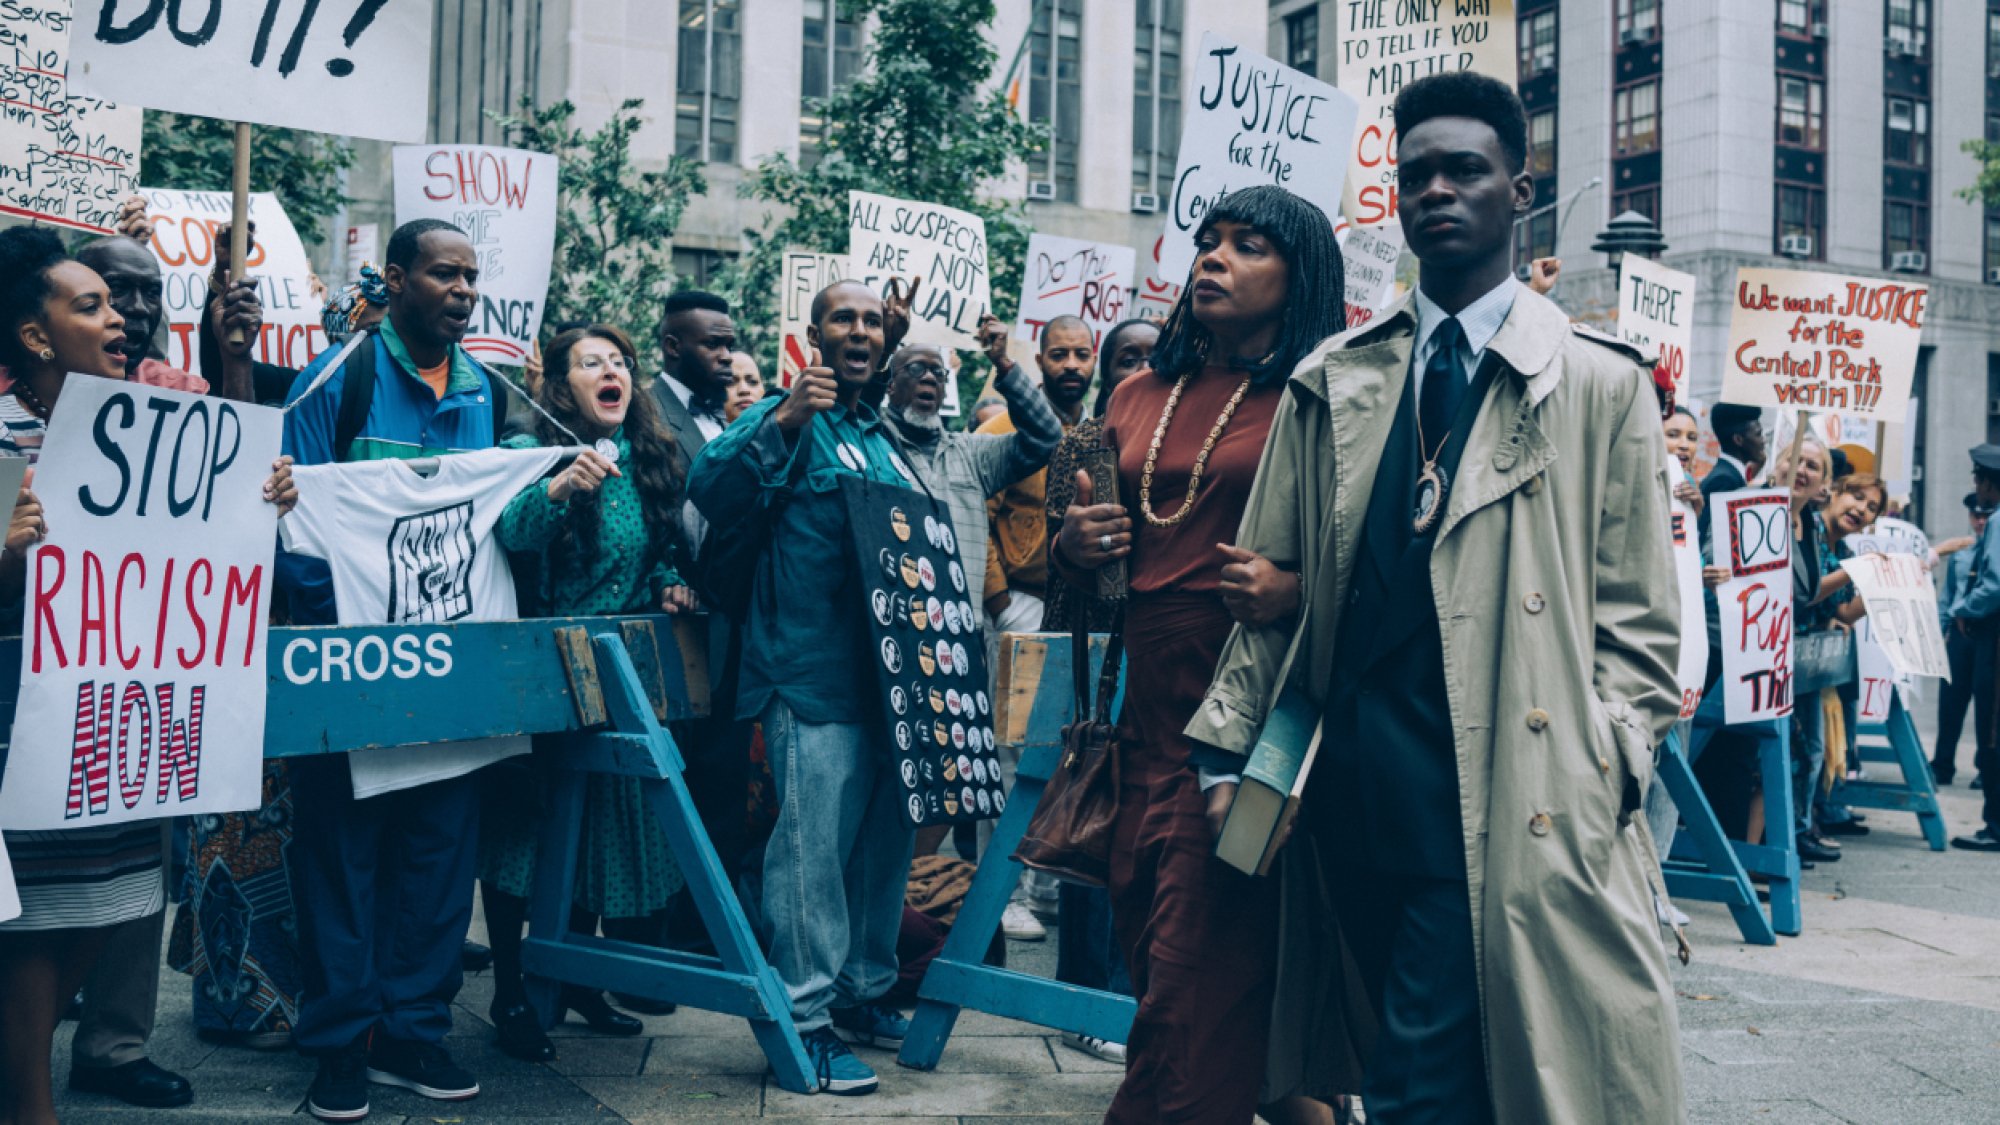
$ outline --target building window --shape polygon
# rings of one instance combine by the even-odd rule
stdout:
[[[1930,0],[1887,0],[1886,13],[1886,33],[1891,53],[1899,52],[1919,56],[1927,54],[1928,42]]]
[[[1614,217],[1630,211],[1640,214],[1657,226],[1659,222],[1659,189],[1657,185],[1634,188],[1615,193],[1612,197],[1612,212]]]
[[[2000,144],[2000,115],[1988,114],[1985,120],[1985,140],[1990,144]]]
[[[800,126],[800,163],[811,167],[823,153],[828,127],[821,103],[848,82],[860,70],[862,58],[862,29],[859,21],[839,12],[836,0],[803,0],[802,92]]]
[[[671,254],[671,262],[677,278],[676,284],[680,288],[706,289],[719,282],[723,274],[734,262],[736,254],[709,249],[683,248],[676,247]]]
[[[1885,268],[1894,268],[1896,255],[1909,252],[1928,254],[1929,222],[1929,208],[1926,204],[1894,201],[1885,203],[1884,238]]]
[[[1557,230],[1557,209],[1551,207],[1515,224],[1515,264],[1517,268],[1526,267],[1536,259],[1554,256]]]
[[[680,0],[680,14],[676,116],[676,153],[681,156],[711,162],[732,163],[737,160],[741,73],[740,0]]]
[[[1557,9],[1549,8],[1524,19],[1519,29],[1518,63],[1519,79],[1524,80],[1555,69],[1557,61]]]
[[[1989,212],[1985,217],[1984,228],[1984,252],[1983,256],[1984,276],[1989,282],[1993,279],[1996,270],[2000,270],[2000,213]]]
[[[1659,20],[1660,0],[1615,0],[1615,29],[1620,43],[1656,40],[1659,35]]]
[[[1810,186],[1780,183],[1777,187],[1777,225],[1778,249],[1781,254],[1787,251],[1786,240],[1801,237],[1808,239],[1806,258],[1824,259],[1825,192],[1821,189]]]
[[[1528,133],[1529,145],[1528,172],[1537,177],[1553,174],[1556,169],[1556,112],[1552,110],[1536,113],[1530,116]]]
[[[1133,191],[1169,199],[1177,163],[1181,116],[1182,0],[1135,0],[1135,56],[1133,122]]]
[[[1778,9],[1778,31],[1804,36],[1810,33],[1810,24],[1814,18],[1811,4],[1806,0],[1779,0]]]
[[[1928,102],[1896,97],[1887,98],[1885,156],[1889,162],[1922,167],[1928,163],[1929,139]]]
[[[1047,5],[1035,5],[1036,21],[1030,32],[1029,120],[1048,128],[1047,150],[1029,160],[1029,178],[1053,183],[1056,202],[1075,202],[1077,198],[1077,177],[1081,114],[1080,73],[1081,0],[1055,0]]]
[[[1615,152],[1620,157],[1657,150],[1659,146],[1658,111],[1659,81],[1655,79],[1617,89],[1614,96]]]
[[[1307,75],[1317,77],[1317,68],[1319,29],[1319,13],[1317,4],[1285,17],[1287,65]]]
[[[2000,9],[1989,9],[1987,21],[1987,66],[1989,78],[2000,79]]]
[[[1798,76],[1779,74],[1779,93],[1778,143],[1818,151],[1824,150],[1824,84],[1820,80]]]

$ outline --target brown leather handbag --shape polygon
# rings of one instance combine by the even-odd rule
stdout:
[[[1073,630],[1072,657],[1076,719],[1062,730],[1064,753],[1047,781],[1038,804],[1013,858],[1025,865],[1073,883],[1099,887],[1107,885],[1113,832],[1120,790],[1120,734],[1111,714],[1123,654],[1122,620],[1113,628],[1099,677],[1094,713],[1088,693],[1089,637],[1080,624]]]

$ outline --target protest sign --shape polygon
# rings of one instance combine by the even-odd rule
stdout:
[[[10,859],[7,855],[4,840],[0,838],[0,922],[5,922],[17,917],[22,913],[21,905],[13,875]]]
[[[1184,283],[1195,259],[1194,235],[1208,209],[1230,190],[1269,184],[1285,188],[1326,212],[1330,225],[1336,222],[1358,108],[1353,98],[1334,87],[1211,33],[1204,34],[1199,58],[1190,64],[1194,71],[1193,89],[1183,120],[1174,188],[1167,210],[1158,276],[1169,282]]]
[[[349,283],[359,281],[362,265],[372,266],[379,271],[384,263],[381,256],[379,224],[367,223],[347,227],[345,239],[345,275]]]
[[[429,0],[364,0],[344,5],[262,3],[186,5],[177,0],[78,0],[71,38],[71,83],[76,91],[127,105],[236,121],[391,141],[420,142],[428,120],[432,11]]]
[[[812,302],[822,289],[849,276],[847,256],[787,250],[782,261],[780,287],[781,310],[780,386],[789,390],[799,371],[810,364],[811,350],[806,334]]]
[[[1134,284],[1136,254],[1130,247],[1033,232],[1029,240],[1020,306],[1014,337],[1038,343],[1044,325],[1060,315],[1080,317],[1091,330],[1094,350],[1101,350],[1103,334],[1127,317]]]
[[[279,450],[283,416],[278,410],[113,380],[72,376],[47,434],[34,487],[46,513],[49,535],[28,556],[19,702],[0,798],[0,824],[13,829],[53,829],[252,808],[260,802],[267,669],[265,651],[277,514],[261,492]]]
[[[1927,285],[1801,271],[1746,268],[1738,269],[1721,401],[1793,411],[1828,410],[1872,422],[1902,423],[1906,413],[1928,301]]]
[[[67,0],[49,0],[36,5],[0,3],[0,213],[97,233],[111,233],[120,201],[137,190],[143,111],[73,94],[67,81],[71,16]]]
[[[1949,664],[1938,616],[1936,592],[1925,560],[1912,555],[1868,553],[1844,560],[1840,565],[1853,581],[1856,594],[1865,601],[1874,634],[1895,670],[1905,675],[1950,678]]]
[[[1395,293],[1396,268],[1404,245],[1400,224],[1392,223],[1368,227],[1347,225],[1342,247],[1345,287],[1346,327],[1351,329],[1368,323],[1390,303]]]
[[[850,191],[849,275],[886,296],[890,281],[899,279],[906,291],[913,277],[921,281],[905,342],[977,349],[977,325],[991,309],[990,278],[985,227],[982,218],[958,209],[859,191]]]
[[[1928,560],[1933,552],[1927,534],[1911,523],[1900,519],[1885,517],[1877,520],[1870,531],[1848,537],[1846,543],[1854,555],[1871,553],[1911,555],[1921,560]]]
[[[226,246],[233,204],[229,193],[142,188],[154,230],[152,249],[162,268],[168,334],[166,363],[183,370],[197,369],[197,332],[206,306],[209,278],[218,246]],[[264,192],[250,194],[250,216],[256,227],[256,243],[247,259],[247,275],[257,281],[263,320],[252,358],[281,367],[304,368],[328,343],[321,320],[322,301],[310,291],[311,268],[302,242],[276,195]]]
[[[1899,676],[1884,649],[1869,617],[1864,616],[1855,623],[1857,662],[1857,720],[1862,723],[1882,723],[1888,720]]]
[[[1788,494],[1783,490],[1741,490],[1711,496],[1714,564],[1728,568],[1730,578],[1717,588],[1726,723],[1733,724],[1787,717],[1792,711],[1791,653],[1793,634],[1791,555],[1793,541]]]
[[[1693,718],[1703,696],[1708,662],[1708,637],[1705,618],[1702,576],[1703,568],[1695,514],[1670,492],[1669,497],[1670,534],[1680,603],[1681,641],[1678,668],[1678,680],[1681,690],[1681,719]],[[1677,460],[1669,455],[1667,469],[1669,480],[1681,480],[1684,472]]]
[[[1617,327],[1619,337],[1655,359],[1656,371],[1670,375],[1677,402],[1687,389],[1687,356],[1691,347],[1695,277],[1628,252],[1622,259]]]
[[[863,603],[853,608],[865,616],[875,672],[870,679],[881,718],[894,743],[892,755],[901,784],[899,802],[906,823],[913,827],[991,819],[1004,811],[1007,794],[999,772],[984,641],[972,612],[981,576],[965,574],[949,510],[921,492],[843,474],[838,480],[845,501]]]
[[[397,225],[425,218],[447,221],[466,233],[479,256],[478,300],[462,344],[469,353],[487,362],[513,366],[523,365],[539,330],[545,310],[553,260],[559,168],[557,158],[547,154],[483,145],[398,146],[393,157]]]
[[[1163,280],[1161,274],[1161,252],[1167,236],[1163,235],[1156,239],[1152,249],[1149,268],[1139,280],[1134,296],[1134,316],[1158,324],[1164,324],[1179,300],[1183,287],[1180,280]]]
[[[1419,78],[1445,72],[1472,71],[1497,78],[1512,87],[1518,71],[1514,0],[1353,0],[1336,5],[1336,67],[1340,88],[1358,103],[1359,123],[1351,152],[1352,174],[1347,176],[1342,210],[1360,227],[1396,223],[1398,201],[1393,100],[1403,86]]]

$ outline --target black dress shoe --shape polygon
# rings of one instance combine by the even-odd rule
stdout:
[[[613,993],[613,997],[620,1007],[646,1015],[666,1015],[674,1013],[678,1008],[674,1003],[621,993]]]
[[[645,1028],[641,1020],[612,1008],[601,992],[565,988],[557,1008],[556,1018],[559,1023],[569,1011],[583,1018],[592,1030],[604,1035],[627,1037],[640,1035]]]
[[[73,1066],[69,1080],[70,1090],[111,1096],[134,1106],[146,1108],[170,1108],[190,1105],[194,1100],[194,1092],[188,1080],[160,1067],[149,1059],[142,1058],[122,1065],[110,1067]]]
[[[1990,852],[2000,852],[2000,835],[1996,835],[1991,829],[1982,829],[1972,835],[1955,837],[1951,841],[1951,847],[1963,850]]]
[[[1796,838],[1797,852],[1802,862],[1811,861],[1816,863],[1835,862],[1840,860],[1841,854],[1838,850],[1826,846],[1810,837],[1802,835]]]
[[[1844,836],[1852,836],[1856,837],[1869,835],[1871,831],[1868,827],[1856,821],[1845,821],[1826,824],[1821,826],[1821,831],[1823,835]]]
[[[488,1012],[495,1026],[497,1043],[503,1052],[514,1058],[529,1062],[540,1063],[551,1061],[556,1057],[555,1047],[543,1030],[538,1015],[530,1004],[520,1003],[501,1009],[497,1008]]]
[[[461,963],[462,971],[468,973],[481,972],[491,967],[494,955],[488,946],[468,940],[463,942],[461,953]]]

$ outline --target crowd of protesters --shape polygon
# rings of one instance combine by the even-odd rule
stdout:
[[[992,318],[978,326],[992,387],[957,428],[941,416],[958,357],[905,339],[918,286],[835,283],[812,300],[806,364],[780,389],[743,350],[727,300],[687,289],[665,298],[658,325],[554,324],[516,387],[465,352],[481,264],[465,233],[437,220],[398,227],[381,262],[325,302],[332,349],[301,372],[255,363],[256,287],[218,267],[191,372],[157,359],[162,283],[142,219],[72,252],[42,228],[0,230],[0,453],[34,457],[69,379],[109,378],[291,407],[264,498],[289,511],[295,466],[583,446],[508,501],[498,524],[523,616],[698,612],[712,690],[710,715],[674,726],[697,812],[786,992],[822,1092],[866,1095],[881,1081],[853,1047],[895,1050],[910,1028],[894,999],[911,960],[910,879],[950,835],[908,828],[875,694],[841,478],[923,489],[949,512],[989,648],[1007,631],[1122,630],[1129,652],[1108,887],[1024,876],[1002,923],[1008,937],[1032,941],[1058,925],[1061,979],[1138,1000],[1127,1043],[1070,1035],[1069,1046],[1127,1065],[1110,1122],[1335,1122],[1363,1102],[1375,1122],[1680,1120],[1683,1098],[1659,863],[1677,819],[1653,775],[1655,748],[1679,715],[1679,617],[1668,534],[1669,496],[1698,511],[1705,549],[1711,496],[1762,482],[1791,491],[1798,631],[1849,628],[1866,610],[1837,563],[1891,505],[1885,486],[1807,436],[1772,451],[1754,409],[1714,407],[1715,467],[1695,481],[1699,427],[1629,348],[1581,328],[1511,269],[1513,223],[1534,204],[1521,102],[1500,82],[1451,74],[1410,83],[1395,102],[1401,223],[1421,273],[1413,294],[1361,327],[1346,328],[1341,255],[1325,213],[1277,187],[1244,188],[1210,204],[1195,234],[1194,270],[1168,320],[1093,330],[1072,316],[1040,328],[1031,372]],[[556,1057],[547,1027],[573,1013],[601,1035],[636,1035],[671,1003],[568,986],[538,1012],[524,980],[521,950],[553,743],[530,754],[464,743],[419,784],[372,793],[342,753],[268,762],[259,809],[178,823],[6,834],[25,913],[0,927],[0,1123],[53,1121],[52,1035],[80,995],[69,1085],[147,1107],[190,1104],[191,1084],[147,1059],[167,899],[178,902],[167,961],[189,975],[203,1036],[248,1049],[297,1049],[318,1067],[307,1109],[328,1122],[366,1117],[371,1082],[446,1101],[477,1096],[480,1081],[446,1049],[478,892],[490,953],[496,1043],[529,1062]],[[700,953],[707,940],[641,781],[594,773],[584,796],[572,930]],[[1726,827],[1752,842],[1788,832],[1806,863],[1833,862],[1864,819],[1826,798],[1853,764],[1854,701],[1831,689],[1794,715],[1794,824],[1769,824],[1751,759],[1776,728],[1723,725],[1718,690],[1694,721],[1712,746],[1699,766]],[[1945,693],[1935,773],[1949,785],[1968,699],[1977,702],[1977,768],[1989,772],[2000,559],[1987,519],[2000,496],[2000,447],[1978,449],[1970,537],[1939,544],[1957,690]],[[1213,846],[1265,717],[1288,692],[1316,709],[1323,743],[1297,825],[1273,875],[1253,878],[1220,861]],[[327,564],[281,550],[279,624],[342,622]],[[0,590],[18,613],[28,549],[47,531],[29,478],[0,553]],[[1117,496],[1103,496],[1081,465],[1100,448],[1115,458]],[[2000,852],[2000,799],[1988,794],[1987,826],[1958,846]],[[1098,571],[1125,569],[1126,596],[1099,598]],[[970,860],[988,841],[963,831],[950,844]]]

